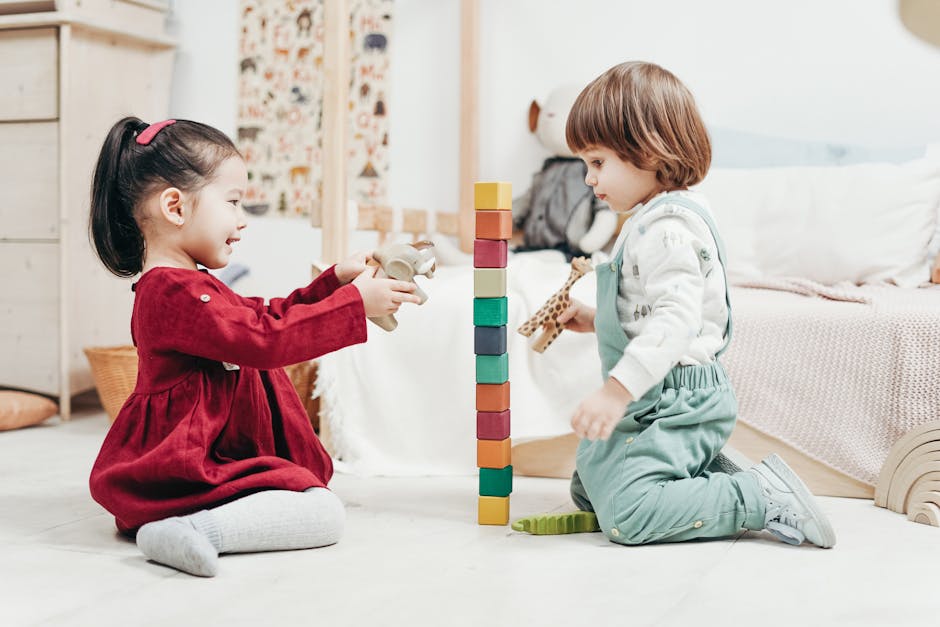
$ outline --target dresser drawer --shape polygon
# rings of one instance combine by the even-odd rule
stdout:
[[[0,204],[0,239],[54,239],[58,237],[59,211],[58,182],[58,122],[24,122],[20,123],[0,123],[0,189],[5,190],[5,197]]]
[[[56,0],[58,10],[103,26],[131,31],[145,36],[164,37],[169,6],[168,0]]]
[[[48,120],[58,118],[58,55],[57,28],[29,29],[0,31],[0,116],[0,121],[19,120]]]
[[[59,308],[58,265],[59,256],[57,243],[32,243],[0,242],[0,347],[0,387],[7,386],[57,395],[59,391]]]

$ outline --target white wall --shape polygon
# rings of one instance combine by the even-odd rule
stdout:
[[[178,41],[170,108],[171,117],[191,119],[213,125],[232,137],[237,135],[237,106],[239,2],[232,0],[173,0],[169,29]],[[293,288],[310,281],[310,264],[318,258],[322,243],[319,230],[313,230],[305,219],[265,219],[248,216],[249,226],[232,257],[232,262],[247,265],[251,273],[238,284],[239,291],[265,297],[284,295]]]
[[[390,42],[391,63],[389,109],[389,159],[390,165],[389,200],[393,205],[431,208],[456,212],[458,181],[460,52],[459,47],[459,0],[394,0],[394,18],[392,38]]]
[[[230,0],[171,0],[171,10],[168,25],[169,33],[178,40],[175,62],[170,107],[171,116],[199,121],[214,126],[234,138],[236,132],[238,61],[238,2]]]
[[[940,138],[940,49],[932,48],[905,32],[896,13],[896,0],[791,0],[771,3],[742,0],[661,0],[654,2],[639,0],[566,2],[562,0],[485,0],[483,22],[482,91],[491,97],[483,99],[481,173],[482,178],[506,178],[525,187],[543,152],[523,131],[526,111],[531,97],[542,97],[554,85],[569,81],[586,82],[616,63],[631,59],[651,60],[673,71],[691,88],[708,123],[786,137],[881,145],[923,144]],[[527,32],[524,26],[538,13],[539,29]]]
[[[546,154],[526,129],[529,101],[543,98],[553,86],[569,82],[586,82],[614,64],[633,58],[654,61],[675,72],[693,91],[708,123],[785,137],[888,146],[918,145],[940,140],[940,52],[903,31],[894,0],[792,0],[770,3],[745,0],[578,0],[481,0],[482,49],[480,75],[481,179],[511,180],[517,194],[524,190]],[[459,0],[395,0],[391,85],[388,101],[390,120],[390,201],[395,205],[456,211],[459,89]],[[238,3],[224,0],[176,1],[174,9],[181,45],[172,101],[173,115],[204,120],[234,133]],[[303,281],[307,262],[319,252],[319,237],[300,222],[254,219],[238,259],[251,265],[256,275]],[[370,243],[360,236],[352,247]]]

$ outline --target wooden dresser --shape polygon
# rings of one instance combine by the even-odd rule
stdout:
[[[83,347],[130,343],[131,283],[109,274],[92,253],[88,231],[89,196],[94,163],[108,129],[121,117],[133,114],[147,121],[164,119],[168,114],[174,43],[165,33],[168,4],[154,0],[61,0],[41,2],[0,1],[0,187],[5,191],[0,207],[0,386],[24,389],[58,397],[63,418],[69,418],[71,396],[94,387]]]

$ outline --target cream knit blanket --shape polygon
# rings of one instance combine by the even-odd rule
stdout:
[[[738,396],[741,420],[784,441],[816,459],[868,484],[873,484],[892,444],[911,428],[940,417],[940,287],[914,289],[866,286],[826,287],[810,281],[775,279],[747,284],[771,289],[732,288],[732,309],[734,313],[734,338],[723,359]]]

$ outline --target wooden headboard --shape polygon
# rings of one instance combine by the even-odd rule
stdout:
[[[390,234],[403,233],[410,234],[416,239],[436,233],[457,236],[459,231],[459,217],[457,213],[416,209],[397,209],[383,205],[359,205],[356,222],[350,230],[378,231],[380,246]],[[322,216],[318,212],[311,216],[311,224],[316,227],[322,227]]]

